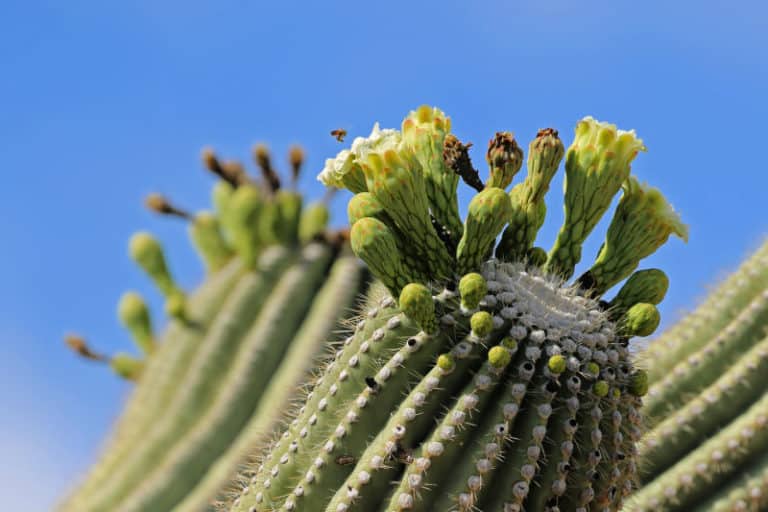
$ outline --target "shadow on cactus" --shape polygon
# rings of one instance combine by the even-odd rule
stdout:
[[[155,193],[146,200],[149,209],[188,221],[190,236],[207,269],[206,279],[196,292],[187,294],[175,283],[158,240],[144,232],[130,238],[130,254],[164,295],[169,322],[162,336],[154,331],[146,304],[138,294],[129,291],[119,302],[118,315],[142,352],[141,359],[123,354],[108,357],[93,351],[80,336],[69,336],[66,343],[85,358],[109,363],[117,373],[138,383],[100,458],[79,487],[61,506],[62,511],[203,511],[236,471],[243,458],[269,437],[285,415],[285,408],[324,352],[324,341],[343,327],[338,322],[360,308],[356,301],[369,285],[368,274],[349,248],[346,233],[327,231],[328,211],[324,201],[304,207],[295,186],[304,155],[298,147],[290,152],[291,184],[284,188],[264,146],[257,146],[253,154],[263,177],[253,180],[237,162],[221,162],[209,149],[203,152],[204,163],[219,179],[213,190],[214,212],[188,213]]]
[[[316,381],[289,425],[252,468],[241,473],[241,485],[226,507],[234,512],[281,511],[425,510],[548,511],[618,510],[636,482],[636,443],[642,434],[639,406],[648,386],[646,373],[636,368],[627,344],[632,336],[649,336],[659,324],[658,305],[669,284],[661,269],[636,270],[641,259],[655,251],[673,234],[686,239],[688,231],[659,192],[630,176],[630,163],[644,147],[636,135],[587,117],[577,124],[574,141],[566,152],[554,129],[542,129],[529,146],[526,178],[507,192],[525,157],[511,133],[496,133],[486,152],[490,173],[484,183],[472,165],[467,146],[450,133],[450,121],[438,108],[422,107],[406,116],[400,131],[378,128],[329,161],[318,179],[327,185],[354,192],[348,208],[352,248],[391,294],[370,310]],[[565,221],[549,252],[533,244],[546,214],[544,195],[564,156],[565,162]],[[624,190],[596,260],[588,271],[569,282],[581,257],[581,247],[620,190]],[[476,190],[463,223],[458,213],[457,187],[461,179]],[[605,291],[629,277],[612,300],[602,300]]]

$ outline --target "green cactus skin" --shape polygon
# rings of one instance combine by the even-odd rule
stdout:
[[[708,298],[700,308],[649,346],[641,356],[651,364],[668,347],[678,358],[676,365],[668,357],[662,362],[670,367],[665,376],[652,381],[643,408],[649,429],[638,443],[640,481],[645,484],[624,507],[629,511],[654,510],[677,511],[757,511],[766,509],[766,459],[764,454],[768,448],[768,438],[765,433],[768,416],[768,382],[764,379],[768,366],[768,340],[765,336],[768,323],[768,282],[765,278],[767,243],[752,256]],[[677,334],[693,347],[680,348],[669,341]],[[725,309],[721,312],[712,311],[719,303]]]
[[[349,250],[324,233],[328,214],[322,203],[302,213],[300,196],[290,190],[271,197],[248,185],[256,194],[261,213],[273,200],[279,204],[280,233],[267,233],[270,227],[249,211],[238,222],[233,201],[248,179],[243,173],[238,183],[215,186],[216,209],[224,217],[220,223],[214,214],[189,215],[155,195],[151,201],[154,210],[190,219],[190,235],[204,261],[209,275],[199,290],[186,298],[173,280],[159,243],[146,233],[133,238],[130,252],[170,300],[184,297],[178,317],[171,321],[164,335],[155,338],[148,315],[139,297],[128,294],[120,303],[120,318],[145,353],[146,361],[117,354],[110,361],[116,372],[132,377],[135,369],[143,368],[136,389],[101,458],[79,488],[59,507],[63,511],[126,511],[205,510],[255,446],[265,443],[284,415],[286,409],[276,404],[293,401],[313,362],[323,352],[324,342],[353,308],[358,296],[367,286],[366,272]],[[205,161],[225,174],[229,168],[207,153]],[[304,353],[308,362],[300,366],[285,357]],[[83,347],[80,352],[92,359],[105,359]],[[304,247],[297,245],[299,235],[306,238]]]
[[[761,339],[768,322],[768,289],[758,296],[730,323],[716,336],[695,353],[678,363],[665,378],[651,385],[644,407],[645,413],[650,422],[654,422],[668,412],[682,405],[692,394],[697,393],[724,373],[731,364],[735,361],[757,341]]]
[[[375,127],[370,139],[359,139],[329,162],[319,177],[326,184],[345,187],[358,194],[350,206],[352,248],[390,292],[380,305],[372,308],[320,376],[282,434],[242,475],[242,487],[223,508],[235,512],[295,511],[530,510],[589,510],[599,501],[601,510],[618,510],[635,480],[635,443],[640,437],[639,397],[646,385],[646,375],[634,367],[625,335],[617,327],[627,323],[625,315],[606,311],[598,301],[601,291],[566,284],[559,256],[551,257],[550,273],[518,261],[491,260],[496,238],[512,218],[512,200],[502,188],[483,187],[471,204],[460,238],[436,213],[428,223],[426,213],[443,211],[445,197],[455,197],[455,191],[430,192],[424,176],[443,176],[446,167],[417,153],[446,139],[450,124],[441,120],[440,130],[426,130],[418,148],[410,141],[413,118],[403,122],[403,134]],[[629,174],[627,165],[605,165],[600,169],[611,188],[585,178],[590,169],[574,166],[568,179],[580,186],[569,190],[568,200],[587,210],[595,224]],[[593,145],[584,145],[594,161],[605,163],[605,152],[618,151],[630,161],[637,142],[633,135],[587,118],[578,126],[577,137],[585,138],[583,131],[605,131]],[[491,185],[508,185],[513,169],[496,168]],[[408,254],[419,257],[427,272],[424,280],[405,262]],[[410,116],[430,121],[438,110],[423,106]],[[511,253],[527,255],[532,246],[527,240]],[[568,250],[575,255],[582,244],[571,237]],[[359,187],[359,170],[366,176],[366,196]],[[643,253],[658,247],[641,243]],[[618,139],[616,147],[604,141]]]
[[[667,375],[678,362],[697,351],[719,333],[760,293],[768,287],[768,242],[764,242],[738,269],[711,292],[696,310],[685,316],[675,325],[663,333],[643,354],[643,358],[654,363],[648,365],[650,383],[655,383]]]

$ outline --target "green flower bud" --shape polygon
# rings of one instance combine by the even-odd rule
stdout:
[[[385,210],[389,218],[395,223],[399,230],[408,239],[401,242],[411,246],[428,266],[434,279],[441,279],[452,275],[453,262],[444,244],[435,231],[430,217],[429,204],[425,189],[424,177],[409,159],[407,153],[401,154],[393,149],[388,149],[382,152],[369,152],[361,163],[367,179],[369,190]]]
[[[459,176],[445,164],[443,157],[444,141],[450,130],[451,125],[450,120],[440,109],[423,105],[411,113],[402,122],[402,138],[404,147],[410,152],[420,168],[425,180],[426,191],[430,204],[430,208],[438,223],[447,228],[454,236],[457,241],[461,232],[461,223],[458,211],[457,188]]]
[[[354,253],[366,263],[372,272],[391,292],[395,296],[399,296],[401,289],[410,282],[415,281],[411,277],[409,270],[403,265],[394,234],[384,223],[374,218],[367,217],[358,220],[352,227],[350,235],[351,246]]]
[[[632,375],[629,389],[630,393],[636,396],[644,396],[647,392],[649,387],[648,374],[643,370],[638,370]]]
[[[231,258],[233,254],[222,234],[218,220],[214,215],[209,212],[200,212],[195,217],[189,227],[190,238],[202,257],[208,271],[213,272],[223,267]]]
[[[654,332],[660,323],[660,315],[658,309],[654,305],[646,303],[638,303],[631,307],[626,313],[623,318],[622,325],[622,334],[629,336],[648,336]]]
[[[543,266],[546,262],[547,258],[547,253],[543,248],[539,247],[532,247],[526,251],[525,255],[529,265],[535,267],[539,267]]]
[[[139,232],[132,236],[129,243],[129,252],[132,259],[145,271],[166,297],[180,292],[172,278],[168,269],[161,245],[151,234],[144,232]]]
[[[184,321],[186,320],[186,300],[183,294],[174,294],[166,299],[164,307],[166,313],[169,317]]]
[[[616,296],[609,304],[612,316],[617,318],[623,315],[629,308],[638,303],[647,303],[656,305],[660,303],[666,295],[669,285],[669,279],[663,271],[658,269],[648,269],[639,271],[631,275],[621,288]]]
[[[347,212],[350,225],[352,225],[360,219],[364,217],[372,217],[382,220],[386,215],[383,207],[375,197],[371,193],[363,192],[354,195],[348,204]]]
[[[521,168],[523,160],[523,152],[518,145],[512,133],[508,132],[497,132],[492,140],[490,140],[486,156],[486,160],[490,169],[490,176],[486,183],[487,188],[493,187],[504,189],[510,185],[514,177]]]
[[[469,310],[473,310],[477,308],[480,301],[484,298],[487,293],[487,284],[483,276],[477,273],[470,273],[463,276],[459,283],[459,290],[462,307]]]
[[[302,213],[299,225],[299,239],[301,243],[306,244],[324,233],[329,221],[329,213],[327,205],[323,202],[316,202],[309,205]]]
[[[428,333],[434,332],[437,326],[434,302],[431,293],[427,287],[418,283],[410,283],[403,288],[399,296],[399,302],[401,310],[418,324],[422,330]]]
[[[512,210],[511,203],[508,196],[501,188],[487,188],[475,196],[470,203],[463,234],[457,249],[458,272],[462,274],[476,270],[480,265],[490,254],[496,238],[511,216]]]
[[[511,355],[508,349],[501,346],[493,346],[488,352],[488,360],[491,366],[497,369],[503,369],[510,363],[511,359]]]
[[[572,276],[575,265],[580,261],[582,244],[610,205],[612,199],[629,176],[631,163],[639,151],[645,150],[642,140],[638,139],[633,131],[628,132],[617,129],[615,125],[599,122],[590,117],[586,117],[577,124],[574,141],[566,153],[565,208],[565,219],[549,257],[546,268],[548,272],[559,274],[566,278]]]
[[[565,371],[567,364],[566,358],[563,355],[557,354],[550,357],[548,361],[548,367],[551,372],[555,374],[559,374]]]
[[[478,337],[483,338],[489,334],[490,334],[493,329],[493,319],[490,313],[484,311],[480,311],[473,314],[470,320],[471,331]]]
[[[679,216],[658,190],[645,184],[641,184],[632,176],[623,185],[624,192],[608,230],[605,242],[601,248],[595,263],[589,271],[594,282],[593,288],[599,295],[629,275],[638,265],[641,259],[651,254],[673,234],[687,241],[688,229],[681,221]]]
[[[118,317],[121,323],[128,329],[137,345],[144,354],[151,354],[156,347],[152,332],[150,314],[146,304],[140,295],[135,292],[125,292],[121,298],[118,305]]]
[[[259,190],[250,185],[237,187],[228,208],[228,215],[223,220],[229,223],[226,226],[231,234],[233,244],[237,253],[246,266],[253,268],[256,264],[261,243],[259,232],[259,217],[264,205]]]
[[[593,391],[596,396],[601,398],[607,396],[609,391],[609,385],[605,380],[600,380],[595,383],[593,387]]]
[[[438,357],[436,365],[445,372],[451,372],[455,367],[455,362],[452,356],[446,353],[447,354],[442,354]]]
[[[128,380],[137,381],[145,366],[144,361],[135,358],[127,354],[119,353],[111,358],[110,362],[110,366],[116,374]]]

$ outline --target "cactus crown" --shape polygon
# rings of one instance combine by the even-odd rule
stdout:
[[[251,177],[239,162],[231,161],[221,162],[210,148],[203,149],[202,160],[206,168],[219,178],[213,188],[212,197],[215,211],[188,212],[160,194],[152,193],[145,198],[145,207],[159,214],[188,221],[189,235],[209,274],[214,274],[236,259],[249,269],[255,268],[259,258],[271,245],[298,246],[317,240],[335,243],[342,241],[347,235],[326,231],[328,220],[327,198],[302,209],[302,197],[294,188],[304,159],[303,150],[297,146],[290,149],[291,188],[282,188],[280,177],[274,168],[267,147],[260,143],[254,149],[254,159],[262,174],[261,180]],[[138,380],[145,366],[145,358],[150,357],[156,349],[156,342],[148,309],[142,297],[136,292],[125,292],[118,305],[118,318],[130,334],[143,356],[137,357],[120,353],[108,358],[90,349],[82,337],[75,335],[68,336],[65,343],[76,353],[87,359],[109,363],[115,373],[130,380]],[[188,323],[192,321],[187,314],[187,295],[177,284],[168,266],[162,244],[149,232],[137,232],[129,239],[129,255],[154,283],[165,299],[165,311],[170,319]]]
[[[246,483],[229,505],[233,511],[472,510],[618,510],[635,477],[634,444],[641,434],[638,407],[648,384],[644,371],[634,368],[626,342],[634,335],[649,335],[658,323],[657,305],[667,289],[666,275],[659,270],[644,270],[629,279],[613,302],[599,301],[604,292],[627,277],[672,234],[688,235],[659,192],[636,185],[629,164],[644,146],[634,134],[587,117],[577,124],[575,141],[566,152],[554,129],[541,130],[529,147],[526,180],[506,191],[523,162],[523,153],[510,132],[496,133],[486,154],[491,173],[485,183],[471,164],[468,147],[450,133],[451,120],[438,108],[422,106],[405,117],[400,130],[375,128],[328,162],[318,178],[326,185],[348,189],[355,194],[349,205],[351,247],[392,294],[370,310],[320,377],[282,436],[262,456],[260,466],[242,475]],[[545,218],[544,194],[564,155],[566,168],[565,221],[550,252],[534,246],[535,237]],[[625,193],[598,259],[590,270],[568,285],[584,242],[623,184]],[[476,190],[463,223],[458,212],[457,187],[461,179]]]

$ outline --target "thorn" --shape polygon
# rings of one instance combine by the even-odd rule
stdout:
[[[145,206],[150,210],[160,214],[180,217],[187,220],[191,220],[192,218],[191,214],[173,205],[163,196],[157,193],[150,193],[145,200]]]

